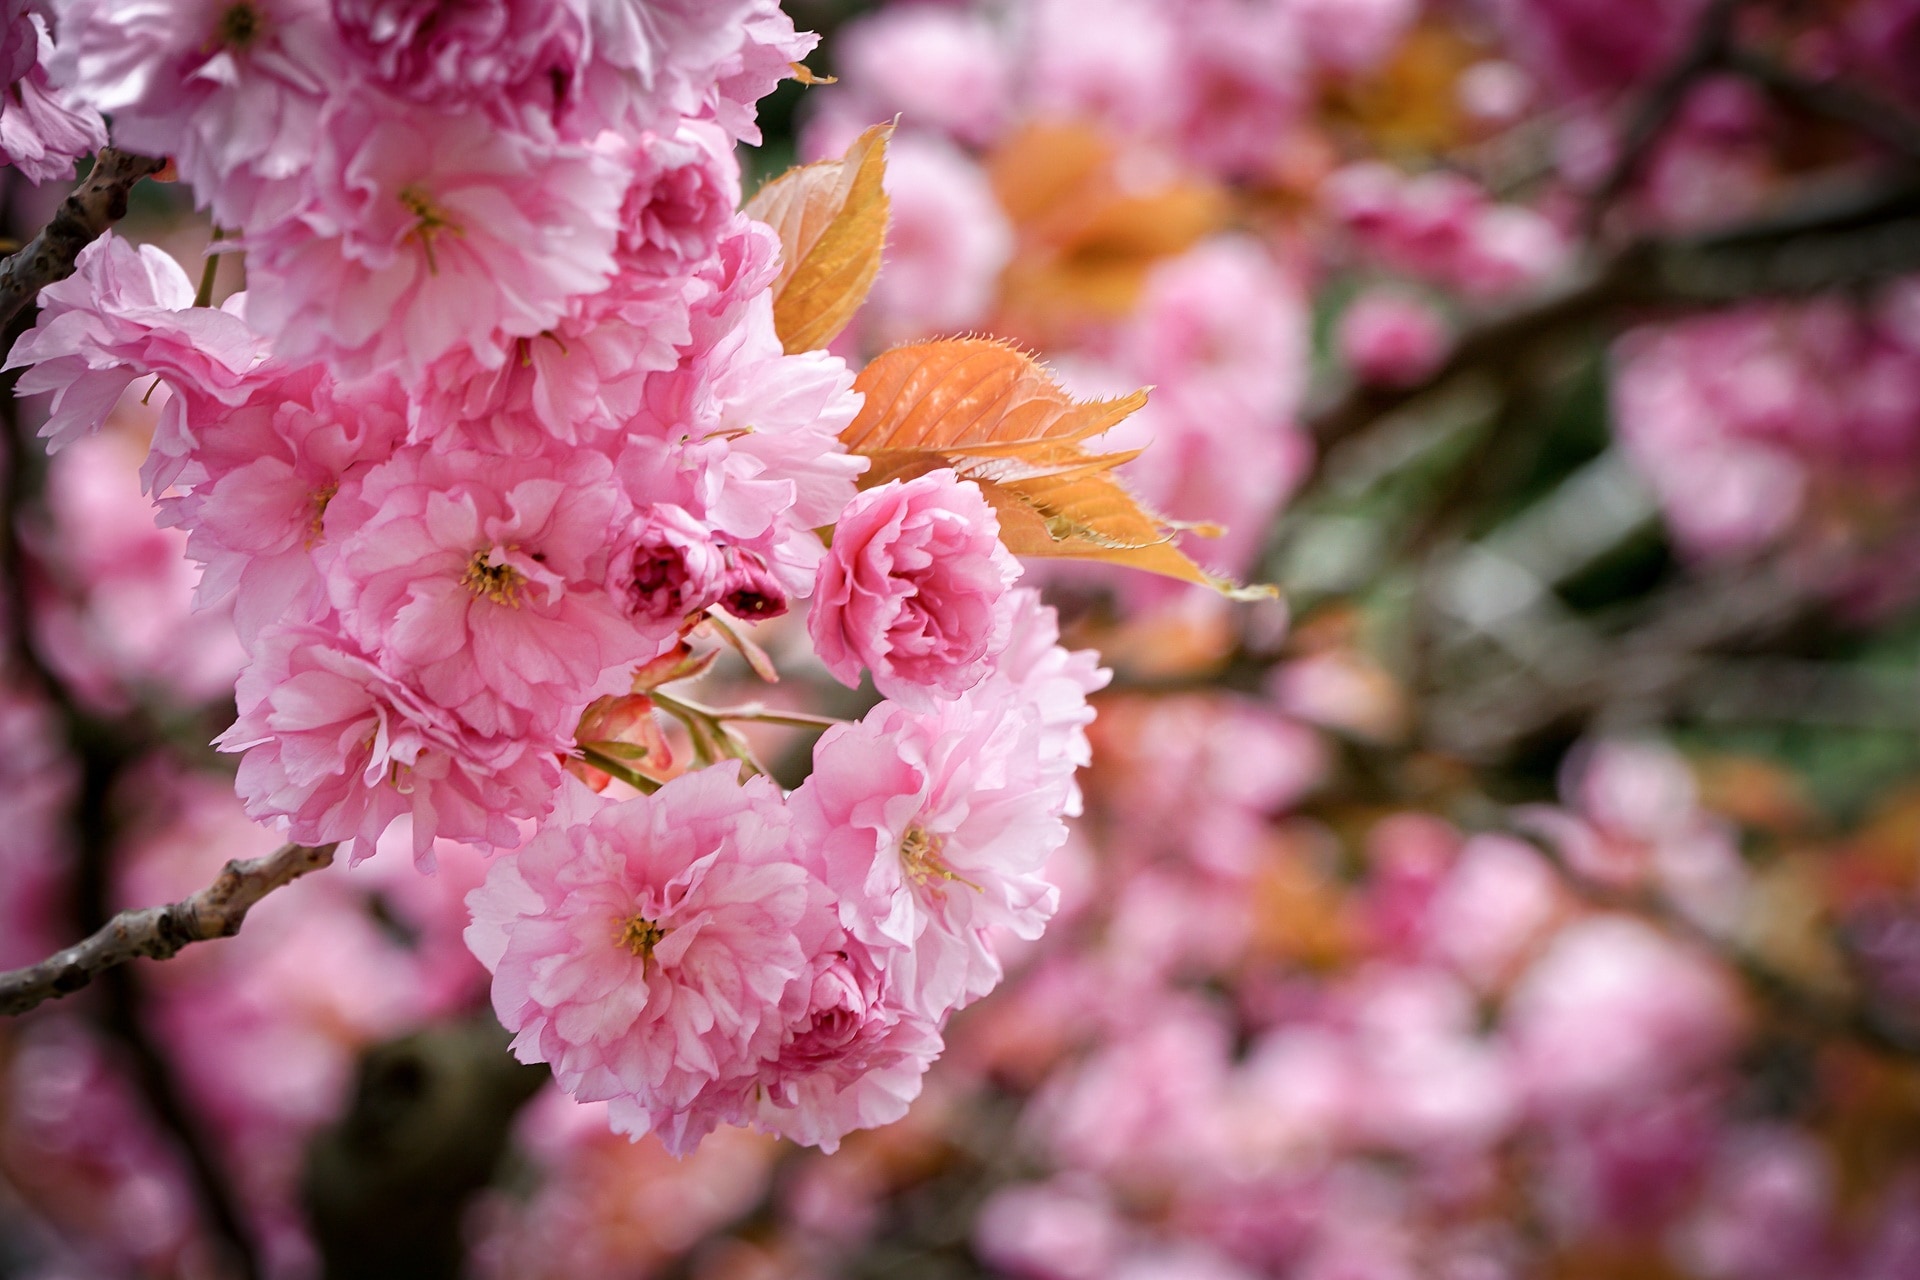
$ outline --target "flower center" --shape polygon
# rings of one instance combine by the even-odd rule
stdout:
[[[415,218],[415,225],[409,233],[409,238],[417,238],[421,243],[430,273],[437,274],[434,246],[435,236],[443,230],[459,237],[464,229],[435,204],[430,193],[418,186],[409,184],[398,191],[398,198],[402,204]]]
[[[617,922],[620,927],[617,936],[618,943],[644,962],[651,961],[655,946],[666,936],[668,930],[639,914]]]
[[[951,870],[944,861],[942,854],[946,838],[928,832],[924,827],[916,824],[909,827],[900,842],[899,853],[907,878],[917,886],[926,886],[935,881],[957,881],[978,891],[979,887]]]
[[[507,564],[495,564],[490,561],[491,552],[483,550],[474,554],[462,578],[462,583],[473,595],[517,609],[519,605],[519,589],[525,580],[518,570]]]
[[[313,491],[309,496],[314,508],[309,524],[309,536],[307,542],[309,548],[319,541],[323,534],[323,520],[329,503],[338,491],[338,481],[328,483]]]
[[[260,37],[263,26],[260,12],[247,0],[230,5],[221,15],[216,26],[216,41],[222,47],[238,51],[245,51]]]

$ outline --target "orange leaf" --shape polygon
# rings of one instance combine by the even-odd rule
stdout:
[[[986,456],[1015,456],[1042,443],[1079,441],[1108,430],[1147,402],[1144,389],[1116,400],[1075,402],[1032,357],[1005,343],[986,338],[963,338],[912,344],[887,351],[870,362],[854,382],[865,398],[861,411],[840,437],[852,452],[867,454],[905,450]]]
[[[1079,443],[1108,430],[1147,402],[1145,389],[1113,400],[1075,401],[1033,358],[1000,341],[971,338],[914,344],[882,353],[861,372],[854,385],[864,395],[863,408],[841,437],[850,451],[870,458],[863,488],[948,467],[977,482],[1000,516],[1002,541],[1018,555],[1088,559],[1117,563],[1211,587],[1237,599],[1271,596],[1272,588],[1243,589],[1201,568],[1171,543],[1179,527],[1145,510],[1111,474],[1112,468],[1137,456],[1139,450],[1093,455]]]
[[[782,270],[774,285],[775,327],[788,354],[822,348],[843,329],[865,298],[879,268],[890,206],[882,185],[886,147],[893,125],[869,127],[852,145],[843,158],[798,167],[764,185],[744,210],[779,233],[783,252]]]

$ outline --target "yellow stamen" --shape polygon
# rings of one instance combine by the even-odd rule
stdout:
[[[519,589],[525,580],[518,570],[509,565],[491,563],[489,551],[475,552],[461,581],[472,594],[512,608],[519,608]]]
[[[309,497],[315,508],[309,524],[309,535],[306,545],[310,548],[322,538],[324,516],[330,501],[338,492],[338,481],[330,482],[315,490]]]
[[[397,197],[417,221],[409,235],[419,239],[426,258],[430,274],[437,274],[437,264],[434,253],[434,237],[443,231],[459,236],[464,234],[463,228],[446,215],[433,201],[431,195],[420,187],[409,185],[400,190]]]
[[[623,920],[616,920],[619,930],[616,936],[618,943],[644,962],[651,960],[655,948],[669,931],[641,915],[637,914]]]
[[[930,834],[924,827],[917,825],[910,826],[900,841],[899,853],[907,878],[916,885],[924,887],[935,881],[957,881],[979,892],[979,886],[953,872],[942,859],[945,837]]]

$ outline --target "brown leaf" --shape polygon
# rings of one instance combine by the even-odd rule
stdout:
[[[867,487],[949,466],[978,484],[1000,516],[1002,540],[1015,554],[1097,560],[1125,565],[1212,587],[1238,599],[1271,596],[1272,588],[1240,588],[1198,566],[1171,542],[1179,527],[1147,511],[1111,474],[1112,468],[1137,456],[1139,450],[1093,455],[1080,442],[1107,431],[1147,402],[1145,389],[1112,400],[1076,401],[1031,357],[1000,341],[971,338],[914,344],[882,353],[854,382],[864,397],[863,408],[841,437],[850,450],[872,460],[860,484]]]
[[[784,264],[773,287],[776,330],[787,353],[820,349],[843,329],[864,300],[879,268],[890,206],[882,185],[886,146],[894,127],[889,124],[870,127],[851,146],[844,157],[795,168],[766,184],[746,205],[745,212],[775,229],[781,240]]]

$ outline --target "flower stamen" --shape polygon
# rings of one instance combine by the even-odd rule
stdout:
[[[462,583],[472,594],[515,609],[519,607],[519,590],[525,579],[519,571],[510,565],[491,563],[491,552],[483,550],[474,554],[462,578]]]
[[[425,255],[430,274],[437,274],[437,264],[434,252],[434,237],[443,231],[459,236],[464,234],[463,228],[434,203],[430,194],[418,186],[408,185],[400,190],[397,197],[417,221],[408,236],[419,240]]]
[[[310,548],[322,538],[324,517],[329,503],[338,491],[338,482],[334,481],[323,485],[312,492],[310,498],[314,508],[309,524],[309,534],[306,545]]]
[[[218,46],[243,53],[259,39],[263,28],[262,16],[250,0],[241,0],[224,9],[217,23],[215,39]]]
[[[645,963],[651,960],[655,948],[669,931],[656,923],[637,913],[632,916],[615,922],[619,927],[616,939],[619,944]]]
[[[925,887],[935,881],[956,881],[978,891],[980,886],[960,876],[949,868],[942,857],[945,841],[944,837],[929,833],[924,827],[916,824],[909,827],[900,842],[899,853],[907,878],[917,886]],[[936,887],[933,892],[937,895],[941,891]]]

